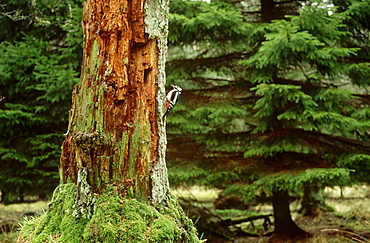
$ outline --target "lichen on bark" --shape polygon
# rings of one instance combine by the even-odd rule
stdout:
[[[91,188],[87,181],[87,168],[81,168],[78,173],[77,185],[74,192],[74,199],[73,210],[72,214],[75,218],[79,218],[81,217],[86,219],[90,219],[92,216],[94,212],[94,208],[96,200],[96,196],[93,195]]]
[[[167,38],[168,26],[168,15],[169,1],[165,0],[153,0],[149,1],[145,1],[144,5],[145,19],[144,17],[145,27],[145,32],[149,35],[148,37],[149,39],[160,38]]]
[[[167,54],[168,18],[169,1],[163,0],[153,0],[149,1],[145,1],[144,8],[146,13],[144,18],[145,26],[145,31],[148,35],[148,39],[156,38],[158,51],[157,66],[157,82],[158,82],[156,99],[157,109],[157,116],[160,122],[157,123],[157,130],[159,138],[158,145],[158,157],[156,162],[153,166],[151,172],[152,191],[150,200],[153,205],[158,205],[165,201],[169,191],[169,186],[166,163],[165,156],[167,143],[165,122],[163,119],[163,114],[165,111],[165,89],[164,85],[166,79],[165,66]]]

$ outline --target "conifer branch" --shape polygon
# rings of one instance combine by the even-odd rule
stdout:
[[[360,141],[353,139],[342,137],[326,134],[320,132],[312,131],[306,131],[299,129],[293,129],[296,134],[299,134],[299,137],[305,139],[312,144],[316,144],[317,148],[325,149],[329,149],[333,151],[346,151],[356,153],[366,154],[370,154],[370,143]]]
[[[308,82],[311,83],[310,81],[311,79],[306,73],[304,69],[299,62],[297,62],[297,66],[298,66],[302,73],[305,77]]]
[[[168,66],[180,64],[184,66],[196,66],[201,64],[205,66],[210,66],[216,64],[218,65],[216,66],[222,65],[223,62],[238,61],[241,59],[247,58],[251,53],[249,52],[233,52],[235,53],[231,53],[214,57],[199,58],[191,59],[179,59],[168,61],[167,64]]]

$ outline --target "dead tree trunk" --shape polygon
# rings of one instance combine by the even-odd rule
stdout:
[[[62,242],[198,242],[194,228],[177,203],[170,195],[165,160],[166,139],[165,126],[162,116],[164,111],[165,88],[165,66],[168,8],[169,0],[88,0],[84,7],[83,29],[84,33],[84,56],[81,83],[73,89],[73,99],[68,129],[62,148],[60,167],[61,184],[55,191],[49,210],[40,221],[28,223],[35,224],[36,229],[31,239],[37,242],[46,242],[53,237]]]
[[[148,11],[161,11],[161,6],[158,1],[146,1],[145,6],[143,0],[125,1],[114,1],[93,0],[86,2],[84,9],[83,27],[84,31],[84,54],[83,73],[81,83],[73,90],[73,102],[68,132],[62,147],[60,174],[63,184],[69,181],[77,183],[78,173],[83,167],[88,169],[88,182],[91,186],[94,193],[100,193],[106,185],[119,184],[123,191],[131,196],[145,200],[149,198],[155,203],[160,203],[168,190],[168,184],[165,163],[165,127],[160,115],[163,113],[165,76],[163,71],[165,59],[166,45],[165,41],[166,29],[165,22],[160,25],[163,20],[149,19],[147,26],[144,21],[144,8]],[[147,33],[151,25],[157,25],[151,27],[156,29],[157,33]]]

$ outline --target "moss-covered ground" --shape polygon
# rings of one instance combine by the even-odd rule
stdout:
[[[30,242],[34,243],[55,242],[66,242],[70,243],[91,242],[130,242],[135,243],[156,242],[160,243],[169,242],[199,242],[196,231],[191,222],[186,216],[173,197],[169,198],[166,205],[163,205],[159,208],[154,208],[146,203],[133,199],[121,197],[113,187],[105,190],[102,194],[98,196],[93,211],[91,218],[87,218],[80,216],[75,218],[74,207],[74,196],[75,184],[63,184],[56,189],[48,211],[41,216],[25,222],[19,234],[19,242]]]

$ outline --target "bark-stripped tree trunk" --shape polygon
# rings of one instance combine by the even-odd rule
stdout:
[[[165,160],[166,139],[165,126],[163,119],[165,92],[165,70],[168,6],[169,0],[89,0],[85,3],[83,20],[84,40],[84,58],[81,82],[73,91],[73,101],[68,130],[63,144],[60,165],[61,185],[55,190],[50,209],[37,226],[32,241],[46,242],[45,236],[52,235],[62,242],[198,242],[195,231],[190,220],[184,215],[177,203],[170,195]]]
[[[145,6],[143,0],[123,1],[113,0],[109,1],[97,0],[86,1],[84,9],[83,27],[84,31],[84,65],[81,83],[73,90],[73,102],[70,121],[67,136],[63,144],[62,150],[60,175],[63,183],[70,181],[76,183],[78,179],[78,173],[83,167],[88,169],[88,182],[91,186],[93,192],[99,193],[107,184],[118,183],[128,193],[133,193],[135,197],[146,200],[150,197],[154,203],[160,203],[168,190],[168,184],[164,157],[165,153],[165,135],[164,124],[160,117],[163,112],[165,75],[164,68],[166,45],[164,41],[166,33],[165,16],[157,20],[146,15],[150,22],[144,23],[144,11],[155,11],[163,15],[164,7],[168,7],[157,1],[146,1]],[[149,33],[145,31],[147,25],[157,25],[152,27],[158,33]]]

